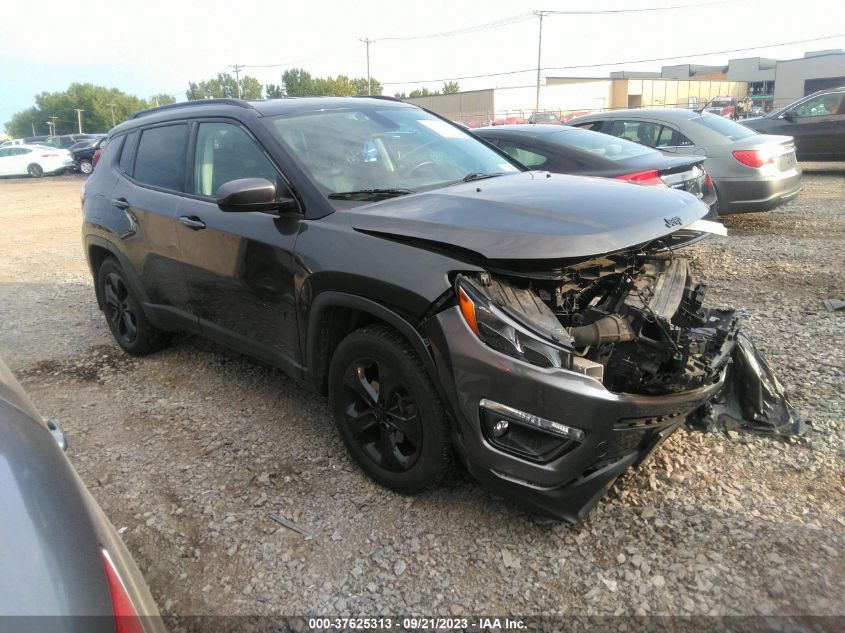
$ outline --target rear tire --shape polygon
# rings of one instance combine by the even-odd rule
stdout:
[[[331,361],[329,376],[329,400],[336,426],[353,459],[376,482],[397,492],[409,494],[420,492],[437,484],[448,470],[452,458],[449,422],[438,395],[420,359],[409,343],[393,329],[382,325],[371,325],[350,334],[338,345]]]
[[[27,172],[30,177],[35,178],[41,178],[44,174],[42,167],[38,164],[34,163],[27,166]]]
[[[102,262],[97,275],[97,291],[110,330],[117,343],[128,353],[135,356],[144,356],[159,350],[166,346],[168,342],[167,334],[151,325],[145,316],[140,302],[133,292],[119,263],[112,257],[108,257]]]
[[[79,171],[86,175],[90,175],[93,171],[93,166],[91,162],[92,161],[84,160],[79,163]]]

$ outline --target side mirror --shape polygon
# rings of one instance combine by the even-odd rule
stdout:
[[[782,115],[782,119],[783,118],[789,121],[794,121],[797,117],[797,116],[794,111],[790,110],[786,110]]]
[[[218,188],[215,197],[218,207],[225,212],[261,212],[293,210],[298,208],[296,202],[292,198],[276,199],[276,185],[263,178],[245,178],[226,182]]]

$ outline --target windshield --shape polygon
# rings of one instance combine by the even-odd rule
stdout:
[[[309,176],[326,195],[369,190],[395,190],[405,193],[438,187],[464,179],[471,175],[517,173],[519,169],[502,156],[460,129],[416,108],[393,107],[381,109],[370,108],[314,111],[271,117],[269,126],[292,156],[296,157]]]
[[[574,149],[588,152],[613,161],[621,161],[650,154],[659,153],[640,144],[607,134],[574,128],[570,130],[557,132],[548,136],[549,139],[558,144]]]
[[[704,113],[689,120],[693,122],[708,128],[724,136],[731,141],[736,141],[756,134],[758,133],[747,127],[721,116]]]

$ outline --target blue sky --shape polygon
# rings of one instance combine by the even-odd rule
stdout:
[[[365,48],[359,39],[439,33],[492,22],[536,10],[609,9],[707,4],[690,0],[598,0],[587,2],[488,0],[482,3],[433,0],[409,2],[370,0],[286,3],[257,0],[190,2],[153,0],[142,2],[76,0],[72,3],[43,0],[36,4],[9,2],[2,9],[4,29],[0,39],[1,125],[15,112],[31,106],[36,92],[62,90],[71,82],[91,82],[145,97],[157,92],[172,93],[182,100],[189,81],[212,77],[232,64],[285,65],[277,68],[251,68],[247,71],[264,83],[277,82],[284,67],[301,66],[316,74],[366,75]],[[821,37],[845,31],[840,3],[827,0],[778,1],[730,0],[721,4],[658,12],[594,16],[548,16],[544,21],[543,66],[560,66],[681,55]],[[371,73],[381,81],[402,82],[472,75],[535,67],[537,62],[537,18],[530,18],[507,25],[455,36],[404,41],[380,40],[371,45]],[[800,57],[804,51],[845,47],[845,37],[827,41],[760,50],[760,55],[781,58]],[[521,74],[459,81],[462,89],[533,84],[533,71]],[[689,58],[693,63],[726,63],[729,58],[755,55],[751,52]],[[547,73],[600,76],[617,67]],[[415,88],[418,84],[402,83],[385,87],[387,93]],[[660,62],[624,66],[629,69],[659,70]]]

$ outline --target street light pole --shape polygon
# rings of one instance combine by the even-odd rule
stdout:
[[[376,41],[369,38],[363,38],[363,39],[358,40],[366,44],[366,58],[367,80],[367,96],[371,95],[371,88],[370,65],[370,44]]]
[[[535,108],[535,113],[539,111],[539,106],[541,74],[542,35],[543,18],[546,12],[542,11],[536,11],[535,13],[539,18],[538,54],[536,85]]]
[[[83,134],[82,128],[81,117],[81,113],[85,110],[81,109],[74,109],[77,113],[78,121],[78,128],[79,134]]]
[[[113,128],[116,124],[115,113],[114,109],[117,105],[113,103],[108,103],[110,104],[105,104],[111,109],[112,121],[113,125],[112,126]]]

